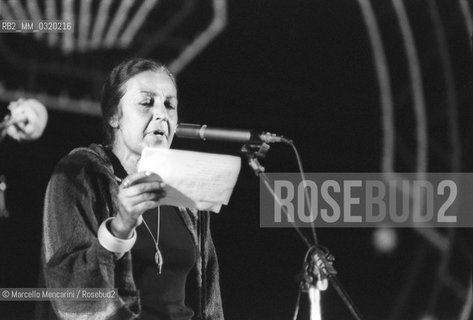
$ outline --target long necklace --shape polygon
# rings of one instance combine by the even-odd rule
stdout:
[[[160,206],[158,206],[158,212],[157,227],[156,238],[154,237],[143,216],[143,222],[148,231],[152,238],[155,244],[156,251],[155,256],[155,261],[157,268],[157,274],[160,275],[162,271],[163,261],[163,257],[161,252],[159,248],[160,232],[160,220],[161,216],[160,211]]]

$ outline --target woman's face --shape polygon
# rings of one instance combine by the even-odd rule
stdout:
[[[169,148],[171,144],[177,124],[177,90],[171,78],[164,72],[147,71],[138,74],[127,81],[124,86],[125,93],[120,101],[117,115],[111,119],[110,125],[115,128],[115,147],[140,156],[144,147],[154,147]]]

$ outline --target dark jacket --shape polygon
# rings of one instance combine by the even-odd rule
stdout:
[[[132,257],[129,251],[120,259],[100,245],[97,238],[97,231],[102,221],[118,213],[117,206],[118,183],[115,178],[112,165],[102,145],[92,145],[88,148],[79,148],[74,150],[60,161],[53,174],[47,188],[44,207],[40,286],[51,288],[118,288],[118,298],[87,301],[68,300],[66,299],[40,303],[36,313],[38,319],[136,319],[140,313],[140,294],[136,287],[132,273]],[[196,319],[215,320],[223,319],[222,305],[220,295],[218,265],[215,250],[210,233],[208,212],[199,212],[194,214],[189,210],[181,208],[180,213],[193,237],[195,245],[199,248],[200,256],[188,277],[189,296],[186,296],[186,303],[194,309]]]

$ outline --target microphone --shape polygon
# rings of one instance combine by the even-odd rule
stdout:
[[[33,99],[20,99],[10,103],[8,107],[10,113],[5,116],[2,122],[0,122],[0,141],[6,135],[8,135],[14,139],[20,141],[25,140],[29,141],[38,139],[42,134],[46,126],[48,118],[48,114],[44,105],[37,100]]]
[[[262,143],[260,142],[269,143],[291,143],[293,141],[284,137],[266,132],[256,132],[251,130],[231,129],[208,127],[206,125],[190,124],[182,123],[177,125],[176,136],[180,138],[221,141],[245,143]]]

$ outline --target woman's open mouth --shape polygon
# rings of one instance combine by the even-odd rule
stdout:
[[[165,136],[165,132],[162,130],[156,129],[158,130],[154,130],[149,133],[156,136]]]
[[[154,138],[162,141],[165,137],[167,139],[168,137],[165,131],[160,129],[153,129],[155,130],[150,130],[146,132],[145,136],[150,136]]]

